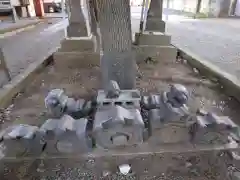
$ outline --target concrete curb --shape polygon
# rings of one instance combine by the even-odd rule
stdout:
[[[53,53],[57,51],[58,47],[57,47],[49,51],[49,52],[42,60],[32,63],[24,72],[18,75],[9,82],[10,83],[5,85],[1,88],[0,89],[0,108],[5,108],[9,106],[16,95],[29,85],[31,81],[33,81],[37,74],[41,72],[49,63],[53,61]]]
[[[1,30],[3,31],[7,31],[3,33],[1,34],[0,32],[0,38],[4,38],[15,35],[15,34],[28,30],[33,28],[37,25],[43,22],[44,21],[38,21],[36,22],[27,24],[27,25],[19,27],[12,28],[8,28],[5,30]]]
[[[225,93],[230,96],[233,97],[239,101],[240,101],[240,81],[234,76],[230,74],[225,72],[215,65],[204,59],[193,53],[187,49],[185,48],[180,48],[176,46],[175,46],[178,50],[183,58],[187,60],[189,65],[193,67],[194,68],[198,69],[201,74],[207,77],[211,80],[213,80],[213,79],[219,83],[222,87]]]

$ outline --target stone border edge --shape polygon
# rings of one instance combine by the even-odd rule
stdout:
[[[197,69],[200,73],[201,74],[205,76],[211,80],[217,81],[222,87],[222,88],[227,95],[231,97],[233,97],[237,100],[240,101],[240,82],[237,78],[230,74],[223,71],[218,67],[206,60],[188,50],[189,49],[184,48],[180,48],[176,46],[175,46],[183,59],[187,60],[187,63],[192,67]]]
[[[59,48],[57,47],[56,47],[47,54],[43,59],[33,63],[29,65],[29,67],[22,73],[21,73],[15,77],[7,84],[0,88],[0,109],[3,108],[7,108],[13,101],[17,94],[25,89],[34,79],[38,74],[42,72],[42,70],[52,62],[53,62],[53,53]]]
[[[30,23],[24,26],[19,27],[21,26],[15,28],[11,28],[0,31],[0,38],[3,38],[14,35],[21,32],[28,30],[33,28],[39,24],[43,22],[42,21],[38,21],[36,22]]]

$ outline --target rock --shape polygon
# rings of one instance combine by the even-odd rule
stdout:
[[[130,165],[126,164],[123,164],[119,166],[119,170],[123,175],[127,175],[130,171],[131,169]]]

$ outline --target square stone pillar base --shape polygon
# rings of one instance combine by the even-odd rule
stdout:
[[[88,36],[88,32],[85,22],[81,23],[75,23],[71,22],[67,28],[67,33],[69,37],[86,37]]]
[[[57,70],[63,70],[67,68],[68,69],[81,68],[86,67],[99,66],[100,64],[100,53],[95,51],[95,47],[96,45],[94,40],[92,35],[92,37],[78,38],[72,38],[64,39],[61,44],[61,48],[55,53],[54,54],[54,65]]]
[[[144,33],[140,35],[139,39],[139,43],[138,46],[134,46],[134,48],[136,55],[136,61],[139,63],[146,61],[147,59],[151,60],[155,62],[159,61],[163,61],[169,63],[175,63],[176,58],[177,54],[177,50],[175,47],[171,45],[171,37],[160,32],[149,32],[145,31]],[[135,35],[137,39],[137,36],[140,34],[136,33]]]
[[[159,18],[154,18],[152,17],[148,19],[146,23],[146,29],[144,30],[148,31],[163,32],[165,32],[165,22],[163,20]]]
[[[1,87],[9,81],[7,76],[5,72],[4,71],[0,69],[0,87]]]

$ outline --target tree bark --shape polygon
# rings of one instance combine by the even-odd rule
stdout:
[[[135,59],[133,55],[132,48],[132,35],[131,26],[130,5],[129,0],[97,0],[98,11],[98,16],[100,28],[102,44],[103,55],[101,61],[103,84],[104,88],[106,88],[109,81],[113,80],[117,81],[121,89],[131,89],[135,87],[135,74],[136,70],[135,65]]]

